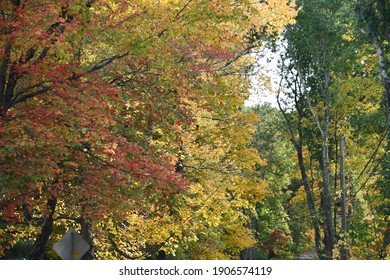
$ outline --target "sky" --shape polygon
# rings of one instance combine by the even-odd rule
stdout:
[[[249,98],[245,101],[245,106],[255,106],[259,104],[270,103],[274,107],[278,108],[276,97],[277,88],[280,80],[279,76],[277,74],[277,62],[279,57],[278,53],[274,53],[270,50],[266,49],[260,54],[256,54],[255,58],[257,65],[255,70],[256,74],[252,76],[251,82],[253,87],[250,90],[251,94]],[[259,77],[264,77],[268,77],[269,81],[262,81]]]

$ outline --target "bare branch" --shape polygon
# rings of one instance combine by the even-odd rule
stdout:
[[[176,15],[175,18],[178,19],[179,19],[181,14],[189,5],[193,0],[189,0],[183,7]]]

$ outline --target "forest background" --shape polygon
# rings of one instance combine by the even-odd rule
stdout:
[[[389,51],[390,5],[388,0],[267,0],[185,0],[1,0],[0,25],[0,259],[59,259],[52,247],[70,227],[76,228],[91,247],[82,259],[293,259],[307,250],[314,250],[319,259],[388,259],[390,254],[389,122],[390,102]],[[278,109],[268,105],[244,107],[254,80],[277,97]],[[266,49],[279,53],[277,88],[271,87],[269,75],[258,71],[257,58],[267,54]]]

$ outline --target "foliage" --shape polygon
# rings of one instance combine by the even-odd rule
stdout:
[[[179,259],[248,259],[252,258],[289,259],[315,247],[320,258],[345,258],[345,247],[351,259],[384,259],[389,257],[390,236],[388,176],[389,172],[390,122],[389,33],[390,19],[388,2],[379,0],[305,1],[273,0],[264,1],[232,0],[168,0],[156,1],[134,0],[6,0],[1,2],[0,23],[0,258],[59,259],[52,247],[70,227],[74,227],[93,248],[83,258],[110,259],[152,259],[165,257]],[[280,50],[279,87],[276,91],[279,110],[268,105],[246,108],[242,107],[250,92],[258,55],[266,46]],[[346,231],[341,226],[342,191],[340,185],[340,138],[346,136],[346,202],[348,227]],[[259,80],[266,81],[270,78],[262,75]]]
[[[239,109],[248,94],[248,78],[246,74],[250,61],[247,54],[261,43],[266,34],[278,34],[296,13],[290,1],[214,1],[192,0],[187,1],[43,0],[2,1],[0,22],[1,38],[0,97],[1,113],[0,136],[0,210],[1,227],[0,233],[2,248],[10,248],[18,242],[50,234],[44,245],[36,238],[34,248],[46,248],[46,255],[39,254],[39,258],[55,258],[50,248],[71,225],[80,230],[94,248],[95,258],[145,258],[163,249],[170,254],[180,253],[182,258],[236,258],[239,251],[254,243],[242,209],[251,209],[255,200],[260,199],[265,183],[253,176],[253,165],[262,161],[248,146],[254,118]],[[263,36],[247,40],[252,31]],[[51,220],[54,224],[52,229],[44,228]]]
[[[348,247],[352,258],[383,258],[386,245],[388,216],[380,205],[386,205],[388,200],[385,195],[386,167],[385,161],[388,149],[386,138],[389,126],[387,113],[386,94],[383,99],[384,73],[380,53],[376,45],[362,44],[361,37],[357,36],[362,25],[376,22],[378,28],[386,26],[386,16],[381,12],[375,15],[362,12],[357,16],[353,9],[369,11],[368,5],[358,8],[354,5],[363,1],[297,1],[302,10],[297,18],[297,24],[288,27],[284,36],[286,43],[281,44],[285,49],[280,65],[282,83],[279,92],[279,105],[282,110],[287,123],[287,127],[296,149],[302,156],[298,158],[302,171],[302,181],[308,180],[310,188],[305,189],[312,212],[310,216],[315,232],[316,240],[321,240],[322,244],[316,243],[317,253],[325,253],[328,258],[340,258],[341,243]],[[339,172],[340,150],[339,140],[345,134],[347,138],[347,159],[346,164],[347,174],[347,201],[349,228],[345,234],[340,223],[340,215],[341,191],[339,187]],[[376,37],[371,25],[362,29]],[[372,1],[379,12],[382,7],[379,1]],[[319,219],[313,218],[316,212],[320,214]],[[386,32],[381,31],[382,41]],[[357,24],[359,17],[364,18]],[[386,48],[382,49],[387,57]],[[315,225],[321,226],[317,231]],[[372,18],[377,16],[376,21]]]

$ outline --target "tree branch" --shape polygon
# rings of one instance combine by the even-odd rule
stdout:
[[[312,105],[310,97],[306,89],[306,86],[301,72],[299,67],[297,67],[298,74],[300,82],[299,91],[302,92],[305,97],[305,99],[312,114],[318,128],[320,132],[322,139],[326,139],[326,135],[324,129],[323,129],[319,120],[316,114]]]
[[[111,57],[104,59],[87,71],[85,72],[87,73],[91,73],[99,70],[103,68],[108,65],[114,61],[122,58],[128,55],[130,53],[128,52],[125,53],[121,55],[115,55]]]

